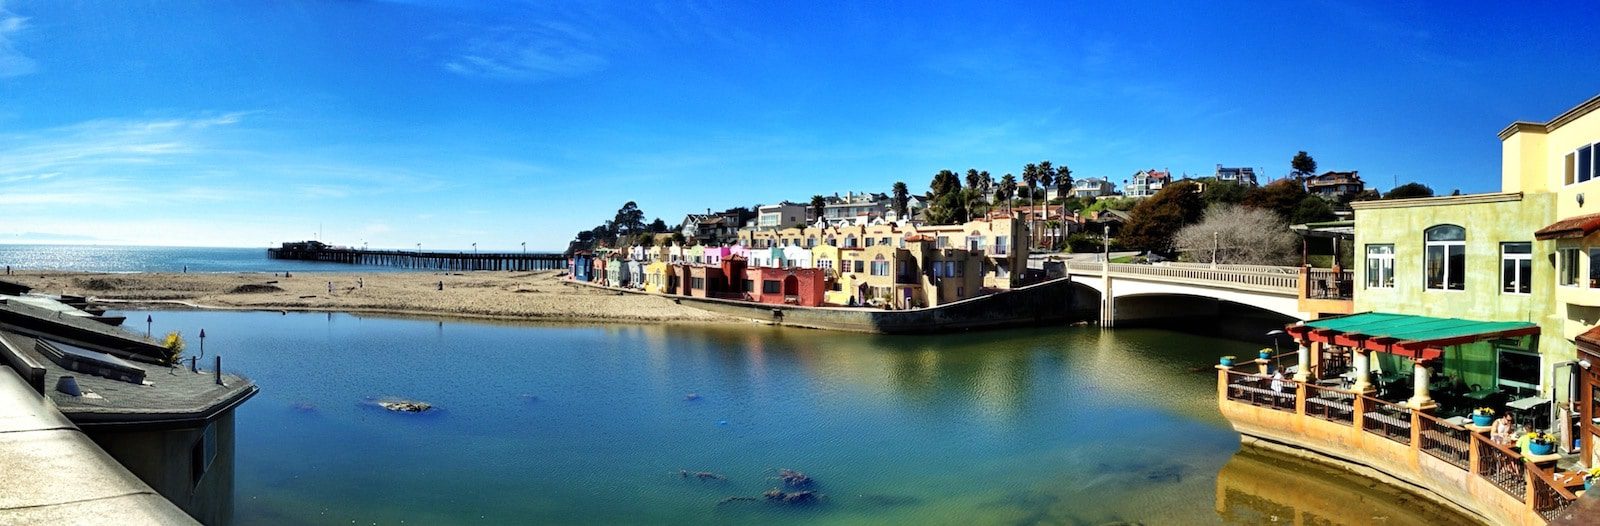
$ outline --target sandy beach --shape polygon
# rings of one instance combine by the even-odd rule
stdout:
[[[295,273],[290,277],[268,273],[146,273],[124,274],[45,271],[16,271],[3,279],[31,286],[37,293],[82,295],[108,301],[172,307],[261,310],[328,311],[457,316],[518,320],[667,323],[748,323],[752,322],[680,305],[665,297],[621,293],[567,282],[561,278],[563,271],[507,272],[469,272]]]

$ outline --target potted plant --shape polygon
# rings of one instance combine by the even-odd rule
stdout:
[[[1541,432],[1531,432],[1526,435],[1527,441],[1527,452],[1532,455],[1547,455],[1553,453],[1556,442],[1556,438],[1552,434]]]
[[[1220,357],[1220,365],[1224,367],[1232,367],[1237,357],[1230,355]]]
[[[1272,356],[1272,350],[1264,348],[1258,351],[1258,357],[1263,360],[1269,360]]]
[[[1493,409],[1486,407],[1481,407],[1473,410],[1471,416],[1472,421],[1475,426],[1482,427],[1489,427],[1493,421],[1495,413]]]
[[[1584,472],[1584,487],[1585,491],[1591,490],[1595,480],[1600,479],[1600,467],[1594,467]]]

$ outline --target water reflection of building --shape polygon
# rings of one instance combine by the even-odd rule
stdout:
[[[0,358],[111,457],[160,494],[195,519],[208,524],[223,524],[231,520],[234,483],[234,409],[259,390],[247,379],[217,372],[214,366],[205,371],[165,365],[166,347],[64,309],[44,308],[35,304],[0,299]]]
[[[1441,507],[1418,504],[1414,498],[1355,477],[1301,461],[1276,456],[1268,457],[1245,450],[1235,455],[1219,472],[1216,484],[1216,510],[1222,521],[1231,524],[1303,524],[1328,525],[1403,524],[1466,524],[1470,521]]]

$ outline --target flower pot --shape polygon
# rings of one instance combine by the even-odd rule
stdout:
[[[1549,444],[1529,441],[1528,450],[1531,455],[1547,455],[1552,453],[1554,449],[1554,444]]]
[[[1225,367],[1230,367],[1234,365],[1234,359],[1231,357],[1222,357],[1219,364]]]
[[[1493,415],[1472,414],[1471,419],[1474,425],[1480,427],[1489,427],[1493,422]]]
[[[1591,489],[1595,479],[1586,477],[1584,480],[1584,490],[1587,491]]]
[[[1271,352],[1264,350],[1258,352],[1259,358],[1265,360],[1271,358]]]

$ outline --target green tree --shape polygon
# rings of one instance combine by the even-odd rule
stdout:
[[[1398,186],[1383,194],[1383,199],[1403,199],[1412,198],[1433,197],[1435,194],[1431,188],[1423,184],[1415,182],[1410,182],[1405,184]]]
[[[826,204],[826,198],[821,195],[815,195],[811,198],[810,205],[810,210],[813,220],[818,219],[823,217],[824,211]]]
[[[897,218],[904,220],[909,219],[908,212],[909,194],[907,185],[903,181],[899,181],[894,184],[892,189],[893,197],[892,205]]]
[[[1289,224],[1295,225],[1335,220],[1337,217],[1330,203],[1325,199],[1315,196],[1308,195],[1297,204],[1288,218]]]
[[[1030,163],[1024,166],[1022,180],[1026,184],[1030,210],[1034,203],[1034,191],[1040,180],[1040,173],[1036,164]],[[1028,217],[1032,217],[1031,209]]]
[[[967,215],[965,198],[962,193],[961,179],[953,172],[949,170],[941,170],[934,177],[930,183],[929,208],[924,212],[926,220],[934,224],[950,224],[965,221]]]
[[[981,183],[981,172],[974,168],[969,168],[965,175],[966,187],[970,189],[976,189],[980,187]]]
[[[999,184],[999,197],[1005,202],[1008,215],[1011,210],[1011,203],[1017,189],[1017,180],[1013,174],[1007,173],[1002,178]]]
[[[1202,195],[1203,200],[1209,205],[1224,204],[1239,204],[1245,199],[1249,189],[1243,185],[1234,182],[1212,181],[1206,185]]]
[[[1057,196],[1063,198],[1070,192],[1074,182],[1072,175],[1072,171],[1065,164],[1057,168],[1056,172]]]
[[[648,226],[648,231],[651,233],[666,233],[669,228],[662,218],[657,217]]]
[[[1305,151],[1298,151],[1291,161],[1292,173],[1298,178],[1302,179],[1309,176],[1314,175],[1317,170],[1317,161]]]
[[[1281,179],[1265,186],[1252,189],[1247,192],[1241,204],[1252,207],[1273,211],[1281,218],[1287,221],[1291,219],[1302,201],[1309,195],[1299,181],[1292,179]]]
[[[1044,160],[1039,163],[1039,178],[1041,186],[1046,192],[1045,199],[1048,205],[1048,190],[1052,185],[1056,183],[1056,171],[1050,161]]]
[[[1125,246],[1169,254],[1173,252],[1173,238],[1179,230],[1200,220],[1205,210],[1205,204],[1195,183],[1191,181],[1178,181],[1167,185],[1154,195],[1145,199],[1133,208],[1128,221],[1122,231],[1120,240]]]
[[[612,222],[615,232],[619,235],[629,235],[643,231],[647,225],[644,222],[644,214],[634,201],[628,201],[617,211]]]

